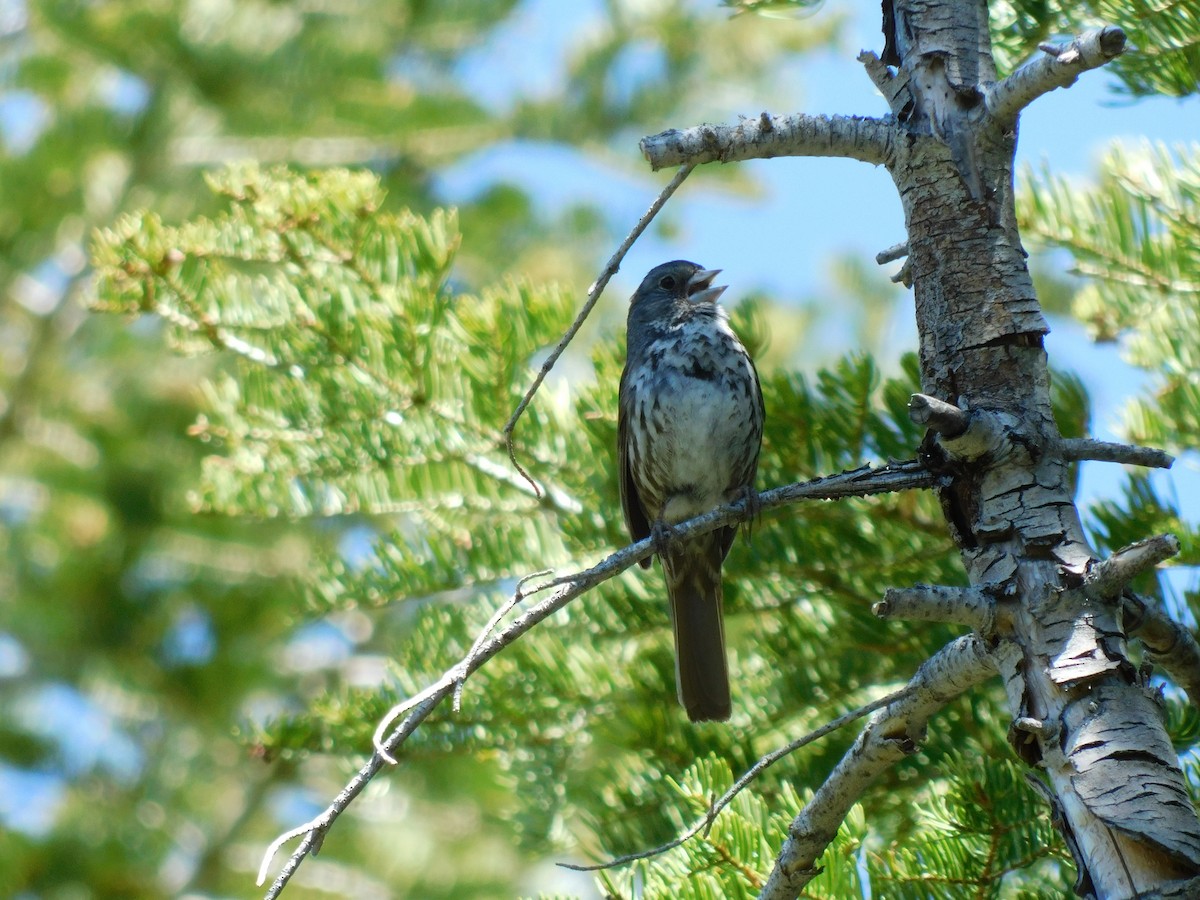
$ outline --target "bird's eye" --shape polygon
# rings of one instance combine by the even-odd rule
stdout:
[[[661,278],[659,284],[660,288],[670,291],[675,289],[676,285],[676,279],[672,276],[668,275]]]

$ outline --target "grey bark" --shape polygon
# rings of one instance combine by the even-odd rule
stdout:
[[[1064,441],[1053,420],[1044,336],[1048,330],[1030,279],[1014,213],[1012,173],[1021,108],[1124,51],[1124,33],[1110,26],[1087,33],[1067,45],[1042,47],[1045,54],[1000,82],[991,56],[985,0],[894,0],[892,42],[901,66],[891,69],[870,53],[859,56],[892,112],[881,119],[791,117],[796,144],[788,146],[780,121],[766,114],[735,126],[703,126],[644,139],[641,148],[653,166],[785,155],[842,155],[887,166],[903,202],[908,241],[882,254],[889,260],[908,255],[902,279],[914,287],[923,394],[913,398],[913,417],[930,428],[923,450],[930,467],[950,480],[937,490],[949,530],[958,546],[973,588],[956,592],[924,586],[887,595],[878,613],[971,624],[985,640],[991,662],[1004,680],[1013,721],[1010,737],[1023,760],[1043,774],[1049,801],[1078,866],[1077,892],[1102,899],[1175,894],[1181,881],[1200,875],[1200,828],[1165,728],[1158,698],[1129,658],[1126,639],[1139,628],[1152,658],[1174,667],[1186,689],[1200,688],[1200,651],[1188,634],[1126,589],[1130,578],[1172,549],[1169,536],[1102,561],[1086,541],[1067,477],[1070,461],[1094,457],[1152,465],[1170,465],[1166,454],[1093,442]],[[904,747],[886,741],[874,747],[868,729],[794,821],[760,897],[793,899],[819,870],[817,859],[852,801]],[[921,730],[897,726],[895,718],[886,735],[912,737]]]

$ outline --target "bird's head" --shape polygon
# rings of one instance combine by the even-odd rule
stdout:
[[[727,287],[723,285],[713,287],[712,282],[721,270],[717,269],[705,269],[691,261],[675,260],[657,266],[648,273],[633,296],[630,304],[656,306],[661,304],[670,305],[680,301],[698,304],[715,304]]]

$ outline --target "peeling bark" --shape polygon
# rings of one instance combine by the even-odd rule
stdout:
[[[924,464],[943,479],[935,489],[972,586],[968,589],[921,586],[890,591],[874,610],[880,615],[959,623],[975,630],[959,661],[981,652],[987,661],[964,667],[974,679],[993,666],[1004,682],[1012,716],[1009,738],[1023,759],[1045,777],[1038,782],[1078,866],[1077,892],[1100,898],[1199,896],[1200,828],[1165,728],[1159,698],[1129,658],[1128,641],[1134,633],[1195,702],[1200,701],[1200,647],[1187,631],[1128,590],[1130,578],[1178,550],[1171,536],[1151,538],[1102,561],[1088,544],[1074,504],[1068,466],[1081,458],[1166,467],[1172,460],[1162,451],[1060,436],[1053,417],[1044,336],[1048,330],[1029,275],[1014,213],[1013,166],[1020,109],[1122,53],[1125,33],[1109,25],[1066,44],[1042,47],[1044,55],[997,82],[984,0],[884,0],[885,61],[866,51],[859,58],[891,110],[881,119],[767,115],[729,126],[704,125],[643,139],[642,151],[654,167],[790,155],[836,155],[884,165],[892,176],[904,208],[908,240],[879,254],[880,263],[907,257],[898,279],[914,287],[923,393],[913,397],[910,414],[929,429],[921,451]],[[890,709],[877,714],[791,827],[760,898],[794,898],[820,869],[816,861],[851,805],[879,772],[916,747],[932,709]],[[948,696],[971,680],[943,673],[936,696]]]
[[[1010,736],[1025,761],[1045,772],[1080,872],[1079,889],[1103,898],[1130,897],[1200,872],[1200,829],[1163,724],[1161,710],[1129,661],[1121,593],[1131,576],[1114,562],[1098,565],[1115,571],[1107,578],[1088,577],[1099,563],[1082,530],[1068,480],[1066,449],[1083,450],[1064,443],[1051,414],[1048,367],[1041,340],[1047,329],[1030,280],[1013,213],[1012,163],[1016,138],[1015,118],[1020,105],[1118,53],[1124,38],[1116,28],[1089,33],[1046,63],[1039,61],[997,88],[989,51],[978,38],[987,34],[984,3],[951,4],[935,0],[896,0],[898,46],[913,98],[908,140],[891,142],[898,152],[888,163],[904,204],[920,334],[923,391],[970,414],[970,424],[960,436],[932,435],[926,449],[955,475],[940,497],[973,586],[1010,591],[1012,612],[996,653],[1015,723]]]

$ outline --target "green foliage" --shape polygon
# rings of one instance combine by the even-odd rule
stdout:
[[[1089,0],[1083,3],[1062,3],[1057,0],[999,0],[988,4],[995,58],[1001,75],[1010,72],[1036,51],[1041,42],[1068,40],[1084,30],[1106,24],[1121,26],[1128,36],[1130,49],[1109,66],[1119,80],[1117,91],[1131,97],[1161,95],[1185,97],[1200,91],[1200,2],[1194,0]]]
[[[383,690],[344,687],[252,734],[258,754],[273,759],[311,752],[363,753],[377,721],[391,704],[419,690],[460,657],[516,577],[543,565],[586,559],[625,543],[611,458],[615,439],[615,385],[623,358],[618,344],[602,342],[594,353],[595,382],[577,389],[573,407],[553,395],[539,399],[517,432],[535,476],[550,489],[540,500],[505,465],[498,431],[530,377],[535,354],[561,332],[570,313],[558,292],[509,285],[469,295],[447,281],[457,241],[450,216],[387,212],[373,178],[334,171],[309,176],[241,167],[211,180],[227,206],[215,216],[173,227],[147,216],[130,217],[99,237],[95,252],[101,305],[117,311],[155,312],[171,324],[181,350],[220,353],[232,368],[202,392],[208,405],[196,430],[211,451],[200,496],[207,508],[264,516],[354,516],[354,542],[314,565],[309,588],[317,611],[347,616],[363,606],[387,606],[370,641],[398,661]],[[951,630],[898,628],[871,615],[870,604],[890,584],[961,582],[961,569],[932,497],[916,494],[809,507],[766,518],[726,566],[728,622],[737,711],[730,726],[692,728],[675,709],[669,628],[658,573],[629,572],[580,601],[503,653],[470,682],[461,713],[438,712],[402,751],[409,764],[475,758],[513,798],[491,806],[529,850],[559,846],[567,836],[605,856],[665,843],[698,811],[697,804],[766,751],[906,679]],[[765,487],[913,452],[922,435],[906,414],[918,364],[910,355],[897,378],[884,379],[868,357],[851,358],[809,380],[781,369],[762,371],[768,415],[760,482]],[[742,796],[704,841],[690,843],[669,861],[640,870],[660,891],[739,895],[752,891],[770,864],[769,839],[797,806],[792,784],[817,784],[842,752],[847,735],[810,748]],[[839,897],[856,888],[854,854],[867,833],[884,846],[912,833],[912,814],[900,798],[928,784],[928,768],[915,764],[884,778],[894,789],[869,798],[830,854],[817,896]],[[981,698],[969,711],[947,714],[949,724],[974,718],[973,732],[1002,734],[996,698]],[[755,347],[764,332],[760,307],[737,309],[734,322]],[[1083,391],[1067,379],[1062,416],[1077,417]],[[954,750],[955,741],[933,736],[924,752],[926,763]],[[709,761],[675,784],[671,779],[699,759]]]
[[[440,180],[453,165],[470,171],[491,152],[538,143],[610,165],[634,164],[629,140],[673,121],[727,115],[729,96],[782,98],[781,63],[838,35],[836,9],[792,30],[688,3],[606,4],[583,39],[563,45],[552,76],[499,100],[479,88],[523,40],[522,4],[470,0],[322,5],[286,2],[93,4],[30,0],[11,82],[48,113],[25,147],[2,135],[0,242],[0,539],[5,630],[23,670],[0,684],[0,770],[51,776],[62,796],[44,831],[0,831],[0,895],[115,897],[245,895],[260,850],[279,832],[317,811],[344,783],[383,712],[455,663],[520,576],[543,565],[584,566],[624,543],[612,463],[620,344],[606,333],[587,359],[567,359],[570,382],[550,380],[517,428],[517,454],[545,490],[539,499],[510,466],[499,430],[579,299],[547,284],[585,284],[612,238],[605,212],[580,201],[550,213],[520,185],[495,180],[452,212],[439,209]],[[960,582],[963,575],[935,502],[916,495],[812,505],[767,515],[728,560],[726,584],[736,715],[730,726],[688,726],[675,705],[670,637],[660,571],[632,571],[592,592],[501,654],[467,684],[461,710],[437,712],[345,817],[290,887],[288,896],[511,897],[563,854],[599,859],[663,844],[764,752],[903,682],[953,631],[880,622],[868,610],[888,585]],[[811,896],[855,897],[863,864],[874,879],[915,879],[910,846],[985,885],[1027,858],[1007,842],[988,867],[971,854],[1010,820],[953,785],[959,780],[1003,793],[1004,701],[993,688],[945,709],[917,754],[880,779],[826,853]],[[921,436],[906,415],[917,368],[852,356],[806,378],[787,370],[793,351],[766,299],[734,310],[734,323],[760,354],[769,416],[760,487],[913,452]],[[712,832],[668,857],[605,876],[618,896],[630,896],[635,873],[662,896],[745,896],[767,873],[785,823],[845,750],[850,730],[782,760],[718,819]],[[871,302],[854,327],[872,347],[894,299],[859,268],[841,267],[838,286]],[[1086,395],[1077,381],[1057,377],[1055,410],[1065,433],[1086,427]],[[1115,505],[1108,528],[1114,536],[1170,507]],[[919,800],[948,795],[968,831],[917,813]],[[1037,862],[1028,883],[1062,887],[1056,861]],[[1173,735],[1185,747],[1196,725],[1169,704]],[[265,164],[229,168],[203,181],[198,169],[245,156]],[[107,317],[78,318],[94,284]],[[1036,894],[1009,871],[1002,896]],[[81,250],[96,226],[94,280]],[[648,56],[652,76],[628,77],[630,62]],[[1155,60],[1164,80],[1175,72],[1170,52]],[[980,772],[955,760],[970,750]]]
[[[1171,533],[1180,538],[1181,550],[1176,559],[1181,565],[1200,565],[1200,541],[1193,526],[1189,525],[1179,512],[1177,498],[1163,497],[1156,491],[1150,478],[1143,473],[1133,473],[1128,476],[1123,496],[1117,501],[1104,501],[1094,505],[1091,511],[1094,521],[1092,528],[1101,546],[1110,550],[1116,550],[1141,540],[1147,535]]]
[[[1167,696],[1163,701],[1166,709],[1165,726],[1174,746],[1182,755],[1200,743],[1200,709],[1186,701],[1185,696]],[[1193,803],[1196,799],[1195,795],[1200,789],[1200,783],[1190,777],[1186,782],[1193,795]]]
[[[1093,0],[1087,7],[1098,22],[1116,22],[1126,29],[1133,49],[1114,62],[1115,71],[1122,82],[1122,91],[1132,97],[1159,95],[1186,97],[1200,92],[1200,2],[1193,0]]]
[[[598,880],[607,898],[686,898],[692,900],[756,897],[763,886],[763,876],[777,851],[778,835],[784,833],[790,818],[784,811],[802,807],[804,801],[788,783],[769,802],[750,791],[742,791],[708,829],[667,854],[621,868],[600,871]],[[712,799],[727,792],[734,780],[726,762],[710,755],[691,764],[679,779],[668,777],[662,787],[673,807],[679,832],[704,817]],[[856,808],[826,853],[827,867],[807,888],[806,896],[821,898],[844,898],[861,894],[854,859],[867,828],[861,809]]]
[[[478,296],[454,295],[445,287],[456,239],[453,217],[439,212],[426,221],[408,213],[375,215],[382,196],[374,176],[334,170],[306,177],[248,168],[214,179],[214,189],[232,202],[228,212],[174,230],[152,216],[128,215],[100,237],[95,254],[102,303],[115,312],[154,311],[170,323],[173,340],[185,352],[221,349],[237,354],[242,364],[204,390],[211,411],[193,431],[221,451],[206,464],[200,502],[204,509],[261,516],[400,512],[398,505],[421,498],[411,511],[425,526],[466,537],[472,521],[494,512],[503,499],[496,478],[503,456],[499,430],[516,396],[515,377],[540,347],[536,338],[563,326],[567,310],[560,295],[510,282]],[[504,539],[481,532],[478,540]]]
[[[1131,148],[1117,144],[1103,158],[1095,184],[1086,187],[1046,173],[1026,172],[1017,207],[1024,234],[1035,246],[1069,252],[1079,281],[1071,308],[1099,341],[1118,341],[1127,361],[1153,374],[1152,394],[1134,401],[1125,411],[1126,429],[1132,441],[1186,453],[1200,444],[1200,277],[1200,145],[1170,149],[1149,144]],[[1102,503],[1094,511],[1093,530],[1101,545],[1114,550],[1150,534],[1173,532],[1184,544],[1177,562],[1194,565],[1200,562],[1200,533],[1180,515],[1178,499],[1161,496],[1152,479],[1142,474],[1130,475],[1121,500]]]
[[[867,858],[872,887],[879,895],[898,900],[959,897],[1004,898],[1060,897],[1070,892],[1064,879],[1070,865],[1047,815],[1044,800],[1026,782],[1025,770],[1013,761],[993,761],[987,765],[956,753],[943,761],[945,779],[917,801],[920,826],[911,838],[881,853],[868,851]]]
[[[781,55],[828,41],[836,19],[799,32],[707,27],[722,16],[677,2],[637,10],[613,3],[588,20],[586,41],[564,25],[562,46],[536,84],[493,81],[530,25],[529,4],[475,0],[332,4],[285,2],[96,4],[30,0],[8,21],[6,114],[0,149],[0,547],[3,551],[0,708],[0,779],[20,786],[3,813],[19,830],[0,835],[0,895],[156,897],[182,893],[244,895],[260,849],[345,779],[341,761],[286,749],[334,747],[327,724],[308,730],[297,712],[342,708],[340,747],[364,747],[364,728],[391,695],[375,688],[418,624],[414,609],[474,603],[539,548],[550,550],[562,534],[534,513],[498,442],[496,410],[511,411],[489,366],[525,368],[537,347],[519,333],[532,319],[556,317],[562,298],[527,280],[585,283],[610,235],[608,214],[583,199],[551,212],[523,186],[502,182],[459,194],[457,222],[467,242],[448,279],[421,261],[428,283],[412,296],[390,295],[389,241],[420,240],[439,250],[437,199],[448,171],[535,140],[585,164],[628,159],[629,135],[650,132],[707,97],[710,72],[737,83],[770,83]],[[290,893],[327,896],[316,881],[346,896],[508,896],[535,861],[513,849],[511,782],[484,756],[457,768],[444,758],[412,762],[398,801],[344,817],[311,882],[303,872]],[[377,179],[343,174],[300,178],[256,207],[230,172],[216,194],[204,187],[201,169],[244,157],[309,166],[368,165]],[[155,272],[109,269],[117,317],[81,317],[93,285],[85,254],[92,231],[137,208],[152,211],[118,225],[144,242],[123,261]],[[524,460],[559,460],[572,448],[545,436],[561,410],[546,391],[517,434]],[[449,380],[408,379],[419,360],[391,352],[393,339],[435,356],[451,338],[464,355]],[[449,641],[394,677],[403,692],[442,663]],[[380,509],[380,498],[427,485],[439,491],[435,502]],[[628,78],[631,52],[663,62],[664,77]],[[386,190],[397,221],[356,216]],[[520,693],[511,694],[504,741],[522,727]],[[475,605],[446,631],[472,635],[482,621]],[[320,259],[350,252],[363,266],[322,269]],[[401,597],[420,597],[395,615],[345,606],[382,607]],[[574,497],[551,492],[547,508],[576,509]],[[284,371],[295,341],[309,369]],[[286,736],[271,744],[259,726],[269,717]],[[292,474],[248,474],[271,458]],[[163,332],[177,348],[201,355],[182,360],[163,351]],[[327,438],[326,456],[314,455],[314,433]],[[299,295],[319,310],[319,319],[294,305]],[[214,252],[204,259],[184,252],[204,243]],[[139,276],[162,296],[138,295]],[[337,365],[347,347],[359,368]],[[256,302],[229,302],[248,289]]]

